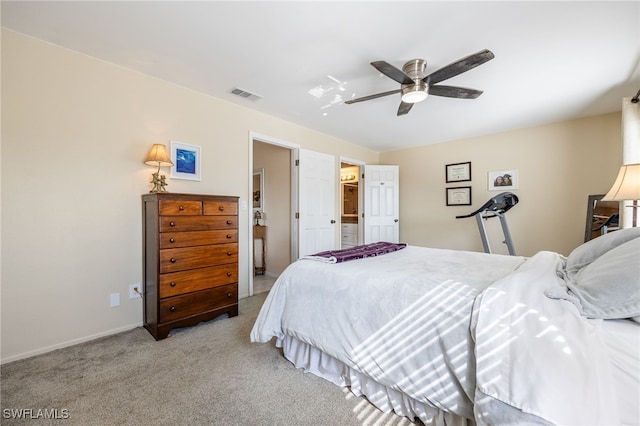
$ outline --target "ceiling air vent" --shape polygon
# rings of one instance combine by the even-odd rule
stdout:
[[[249,92],[239,88],[234,88],[229,92],[235,95],[252,101],[256,101],[262,98],[262,96]]]

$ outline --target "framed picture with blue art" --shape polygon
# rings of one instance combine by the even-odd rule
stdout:
[[[194,180],[201,181],[201,148],[198,146],[186,144],[175,141],[171,141],[171,159],[173,163],[171,170],[171,178],[177,179]]]

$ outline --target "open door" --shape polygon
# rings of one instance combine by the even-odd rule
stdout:
[[[399,166],[393,165],[364,165],[364,177],[362,184],[364,194],[363,237],[364,244],[382,241],[399,243]]]
[[[298,174],[299,199],[298,210],[298,257],[336,248],[336,181],[335,160],[334,156],[307,150],[299,149]]]

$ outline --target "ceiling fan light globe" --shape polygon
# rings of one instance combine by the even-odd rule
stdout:
[[[406,103],[416,103],[424,101],[428,97],[428,93],[425,87],[421,87],[419,84],[418,85],[406,87],[402,89],[402,93],[401,100]]]

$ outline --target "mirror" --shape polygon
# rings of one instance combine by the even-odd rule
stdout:
[[[254,170],[253,175],[253,211],[264,211],[264,168]]]
[[[342,183],[342,216],[352,216],[357,217],[358,213],[358,183]]]
[[[585,242],[612,231],[619,230],[619,201],[601,201],[605,194],[589,195],[588,200],[587,214],[585,232]]]

